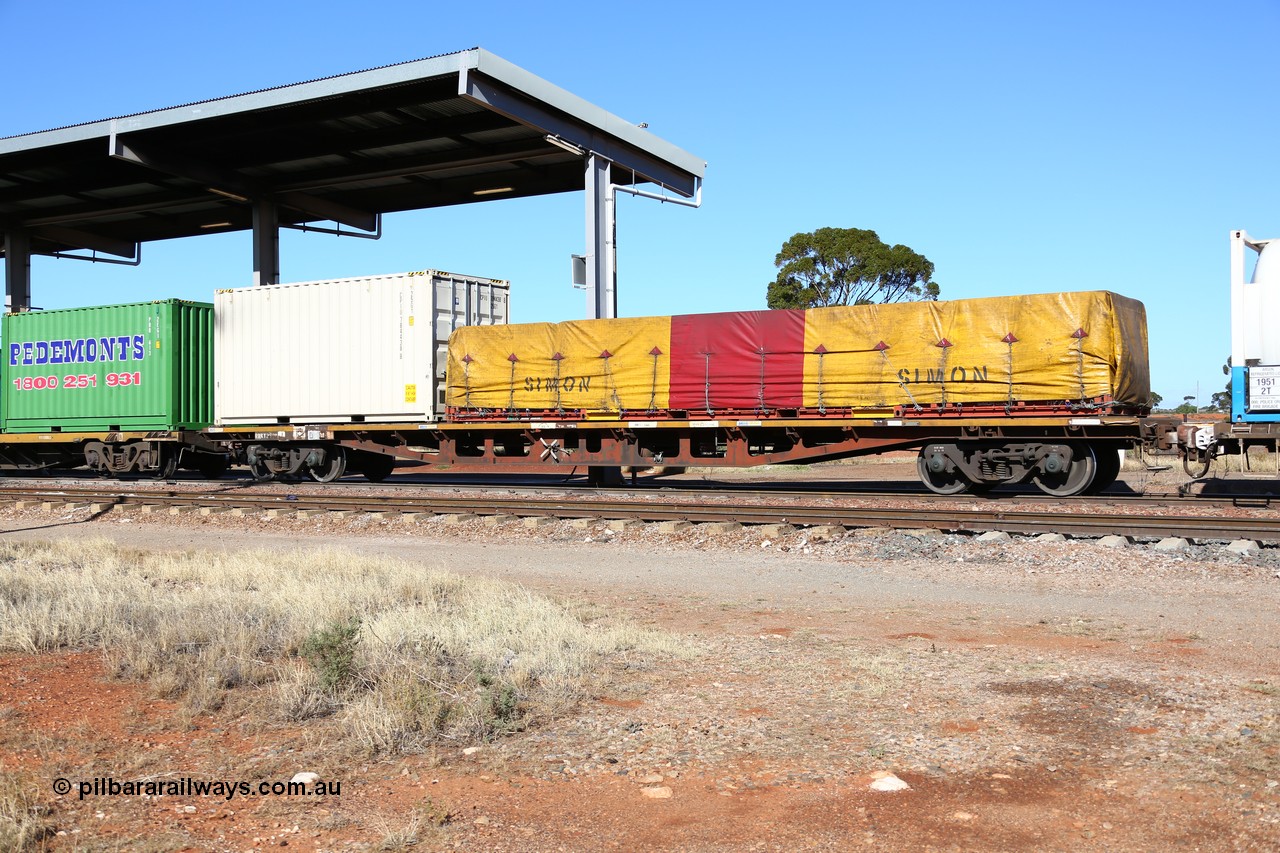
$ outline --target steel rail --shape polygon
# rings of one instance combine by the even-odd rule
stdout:
[[[853,499],[919,500],[937,504],[1032,505],[1052,504],[1168,507],[1192,505],[1261,509],[1280,509],[1280,494],[1254,493],[1186,494],[1178,492],[1115,492],[1058,499],[1038,492],[937,495],[912,482],[886,488],[883,481],[850,481],[833,488],[830,481],[808,481],[809,488],[799,488],[793,483],[756,483],[663,481],[631,486],[602,487],[581,482],[526,483],[403,480],[378,483],[341,481],[325,484],[324,489],[379,489],[389,492],[449,489],[456,491],[503,491],[511,493],[544,493],[549,490],[651,499],[655,495],[714,500],[729,495],[746,499],[777,500],[830,500]],[[100,493],[102,485],[76,485],[87,481],[45,480],[37,487],[0,485],[0,500],[17,499],[33,488]],[[191,481],[192,485],[221,490],[258,488],[267,485],[249,481]],[[164,489],[165,481],[117,481],[117,488],[133,487],[146,494],[177,494]],[[317,487],[313,482],[300,481],[302,488]],[[102,481],[95,479],[86,482],[96,484]]]
[[[301,510],[431,514],[537,516],[560,518],[636,519],[646,521],[736,521],[748,525],[787,523],[800,526],[829,525],[847,527],[924,528],[977,533],[996,530],[1024,534],[1052,532],[1076,536],[1124,535],[1139,538],[1179,537],[1215,540],[1248,539],[1280,543],[1280,517],[1221,517],[1183,514],[1159,515],[1109,512],[1081,512],[1076,506],[1057,511],[1014,509],[1003,506],[852,507],[791,504],[668,502],[607,500],[600,496],[566,497],[415,495],[411,497],[280,494],[175,492],[74,489],[0,489],[0,501],[26,501],[75,506],[99,505],[100,509],[143,506],[258,510]]]

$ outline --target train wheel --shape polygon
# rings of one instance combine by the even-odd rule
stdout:
[[[148,475],[155,479],[168,479],[173,477],[177,469],[178,457],[179,453],[176,448],[166,444],[157,445],[155,452],[157,459],[157,464],[154,469],[147,471]]]
[[[229,467],[229,461],[225,456],[208,454],[202,454],[197,458],[196,469],[200,475],[206,479],[219,479],[225,474]]]
[[[95,474],[100,477],[105,478],[111,476],[105,457],[105,451],[99,443],[95,442],[89,442],[84,451],[84,464]]]
[[[1121,469],[1119,450],[1112,446],[1094,446],[1094,451],[1097,464],[1097,470],[1092,483],[1086,488],[1086,494],[1098,494],[1116,481]]]
[[[336,445],[325,449],[324,461],[318,466],[309,467],[308,471],[313,480],[322,483],[328,483],[338,479],[345,473],[347,462],[346,452],[343,447]]]
[[[366,453],[362,455],[359,461],[360,473],[371,482],[382,482],[393,472],[396,462],[394,457],[381,454]]]
[[[254,480],[261,482],[269,481],[275,478],[275,473],[267,465],[265,461],[261,460],[257,460],[250,463],[248,466],[250,473]]]
[[[1087,444],[1071,444],[1072,457],[1068,460],[1056,454],[1046,460],[1046,466],[1057,466],[1057,470],[1042,470],[1033,478],[1033,482],[1043,493],[1057,497],[1069,497],[1084,493],[1090,486],[1097,475],[1098,463],[1092,447]]]
[[[918,458],[917,467],[920,480],[930,491],[942,495],[954,495],[964,493],[970,489],[971,483],[963,474],[953,468],[949,470],[932,470],[929,463],[936,454],[928,454],[928,448],[924,448]]]

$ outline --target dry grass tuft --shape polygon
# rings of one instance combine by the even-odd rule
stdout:
[[[48,807],[36,798],[37,785],[31,780],[0,771],[0,850],[19,851],[34,849],[50,834],[50,825],[46,818]]]
[[[674,638],[560,604],[515,586],[482,578],[466,578],[406,562],[333,551],[210,553],[152,553],[123,550],[106,541],[44,544],[0,543],[0,651],[36,652],[57,649],[102,649],[115,676],[148,681],[158,694],[183,700],[189,714],[218,710],[232,690],[251,688],[280,720],[297,721],[334,714],[361,749],[370,753],[416,751],[439,739],[484,739],[517,729],[542,716],[560,714],[603,685],[615,667],[648,665],[658,658],[684,654]]]

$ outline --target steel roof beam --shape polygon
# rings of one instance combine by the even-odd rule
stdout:
[[[167,134],[175,127],[193,118],[212,119],[220,134],[260,134],[266,117],[268,128],[290,134],[299,130],[313,130],[324,125],[361,119],[370,113],[387,112],[416,107],[430,107],[456,99],[456,67],[448,76],[431,79],[403,81],[392,86],[331,94],[315,100],[287,98],[276,101],[269,97],[273,92],[219,99],[195,106],[190,112],[195,114],[179,120],[150,122],[170,110],[111,120],[117,123],[119,133],[157,132]],[[241,108],[224,112],[218,108],[242,98],[254,103],[242,103]],[[281,87],[279,92],[308,87],[307,85]],[[5,140],[0,139],[0,154]]]
[[[14,183],[0,188],[0,205],[17,205],[27,202],[49,198],[50,196],[63,195],[71,197],[84,197],[85,193],[115,187],[118,182],[112,177],[100,175],[91,181],[85,180],[71,180],[60,182],[42,182],[30,180],[24,177],[11,175],[6,178]]]
[[[31,230],[32,236],[63,244],[69,247],[85,249],[131,259],[138,258],[138,243],[113,238],[79,229],[51,225]]]
[[[367,172],[339,174],[328,173],[316,182],[301,181],[276,187],[276,193],[340,187],[344,184],[395,177],[419,178],[465,186],[453,177],[432,177],[436,173],[479,165],[509,163],[539,176],[553,169],[567,178],[571,173],[581,188],[581,162],[560,162],[528,163],[530,159],[554,157],[557,149],[541,146],[536,149],[527,149],[458,161],[426,160],[414,158],[396,162],[394,167]],[[20,220],[31,228],[68,223],[88,223],[94,219],[155,212],[171,218],[171,214],[164,213],[168,208],[190,206],[193,200],[190,194],[176,188],[158,186],[157,191],[145,196],[133,196],[130,203],[104,208],[102,199],[96,199],[54,207],[33,208]],[[374,194],[368,200],[376,212],[385,213],[404,210],[442,206],[436,197],[417,199],[407,204],[397,192],[395,199],[386,204],[376,204],[376,193],[395,192],[389,188],[367,191]],[[532,193],[541,194],[564,191],[563,182],[536,179],[526,187],[524,181],[510,197]],[[450,192],[448,205],[474,200],[470,191]],[[615,165],[613,175],[615,181],[625,182],[630,172]],[[228,199],[226,205],[237,208],[248,206]],[[366,190],[351,190],[352,195],[360,197]]]
[[[699,176],[649,154],[609,134],[600,132],[582,122],[546,109],[519,93],[470,69],[463,69],[459,81],[459,95],[536,130],[541,134],[551,134],[590,153],[600,155],[648,180],[689,198],[696,194]]]
[[[163,190],[144,197],[139,197],[136,203],[119,206],[103,210],[100,203],[92,205],[88,203],[39,210],[39,216],[21,218],[24,225],[32,228],[69,223],[86,223],[100,218],[124,216],[134,214],[158,213],[168,208],[191,206],[192,200],[189,194],[173,190]]]
[[[205,185],[210,191],[245,203],[263,200],[271,200],[321,219],[330,220],[367,231],[373,231],[377,227],[376,214],[354,209],[333,201],[298,192],[275,193],[237,174],[181,156],[160,154],[141,148],[132,140],[113,134],[109,140],[109,152],[112,157],[148,168],[152,170]]]
[[[236,168],[272,166],[334,154],[333,138],[316,136],[312,125],[290,123],[272,126],[273,133],[280,135],[266,143],[252,134],[261,132],[260,128],[247,128],[239,131],[218,133],[215,143],[221,159]],[[467,135],[503,130],[512,126],[510,119],[487,111],[478,111],[471,115],[429,120],[416,119],[404,116],[400,125],[372,130],[346,132],[342,133],[342,151],[358,153],[439,138],[463,139],[467,145],[474,144]],[[301,139],[289,135],[295,128]]]
[[[391,160],[364,159],[365,167],[333,168],[323,173],[311,172],[308,179],[279,185],[281,190],[319,190],[372,180],[407,177],[492,164],[505,164],[514,161],[553,156],[557,153],[555,149],[545,145],[529,146],[526,141],[491,154],[461,158],[440,155],[408,157]]]

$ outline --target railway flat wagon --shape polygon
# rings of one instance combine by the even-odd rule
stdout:
[[[953,493],[1030,480],[1055,497],[1103,488],[1119,474],[1119,450],[1138,441],[1165,446],[1173,439],[1146,417],[1150,397],[1145,310],[1141,303],[1104,290],[969,300],[564,322],[459,329],[450,340],[447,393],[449,420],[436,434],[439,461],[487,462],[497,466],[747,466],[771,463],[806,463],[895,450],[919,450],[920,478],[934,492]]]
[[[458,329],[450,344],[448,401],[452,420],[625,418],[746,417],[930,416],[990,413],[1017,415],[1137,411],[1146,409],[1150,396],[1144,307],[1140,302],[1104,291],[964,300],[545,323]]]
[[[86,464],[107,474],[141,470],[162,475],[172,473],[189,435],[207,427],[212,419],[212,304],[172,299],[154,302],[6,314],[1,334],[6,355],[0,373],[0,425],[7,436],[0,456],[5,467],[36,468]]]
[[[463,325],[506,324],[509,310],[509,282],[432,270],[400,274],[282,284],[220,291],[215,294],[215,355],[214,427],[212,432],[259,478],[307,474],[322,482],[341,476],[349,465],[376,480],[389,473],[395,460],[375,442],[361,449],[358,443],[376,423],[383,432],[388,424],[433,424],[444,415],[446,349],[450,334]],[[352,444],[349,448],[329,440],[336,434]]]

